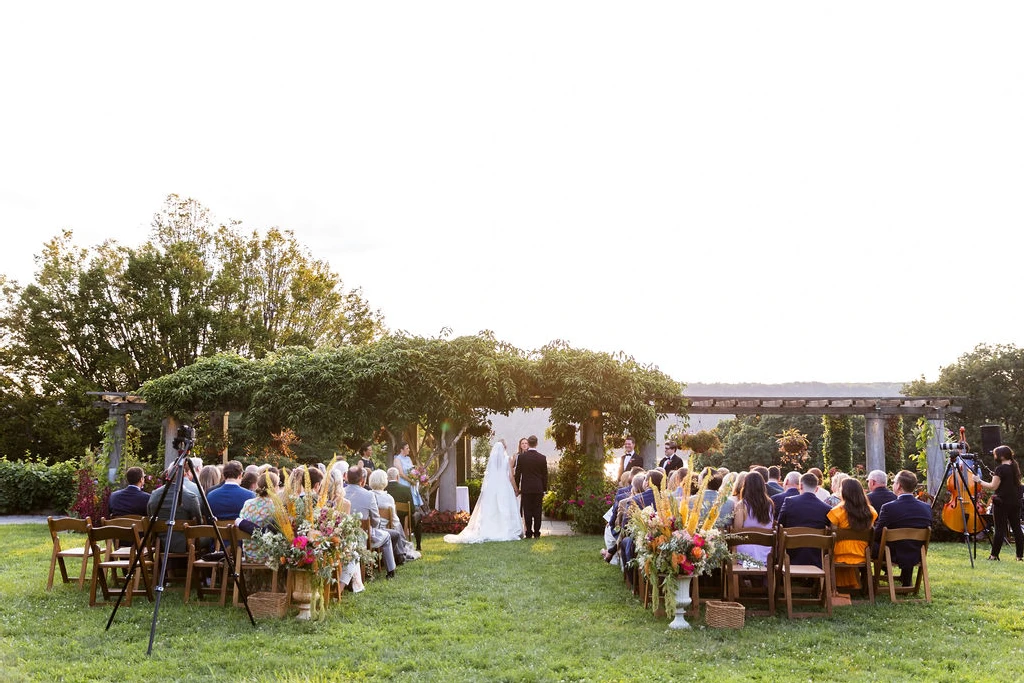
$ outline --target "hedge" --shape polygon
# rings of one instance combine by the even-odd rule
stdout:
[[[37,514],[51,512],[65,514],[74,503],[76,498],[75,474],[79,466],[76,461],[67,461],[48,466],[44,463],[31,461],[9,461],[4,455],[0,460],[0,515]]]

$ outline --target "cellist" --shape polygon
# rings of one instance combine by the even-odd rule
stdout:
[[[1017,561],[1024,561],[1024,531],[1021,526],[1021,472],[1011,447],[1004,445],[1000,445],[992,451],[998,464],[989,483],[979,479],[980,486],[994,492],[992,504],[995,531],[991,553],[987,560],[998,561],[1000,551],[1008,530],[1012,531],[1015,540]]]

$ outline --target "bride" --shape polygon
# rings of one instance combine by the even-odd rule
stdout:
[[[467,526],[457,535],[450,534],[443,536],[446,543],[475,543],[489,541],[508,541],[521,539],[523,529],[518,500],[509,466],[509,458],[503,441],[499,440],[492,448],[481,487],[480,495]]]

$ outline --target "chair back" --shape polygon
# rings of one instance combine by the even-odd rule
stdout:
[[[381,518],[387,522],[386,528],[391,529],[397,528],[395,510],[389,507],[386,507],[379,510]]]
[[[59,550],[60,540],[58,534],[62,532],[72,532],[85,534],[91,524],[91,518],[89,517],[82,519],[67,517],[55,518],[51,516],[47,518],[48,526],[52,541]]]
[[[728,543],[730,550],[739,545],[756,545],[772,547],[776,544],[776,534],[772,531],[750,529],[752,530],[741,530],[729,535]]]
[[[396,502],[395,507],[395,511],[402,524],[407,538],[412,538],[411,527],[412,507],[411,503],[405,502]]]
[[[930,541],[931,528],[891,528],[885,527],[883,530],[880,542],[880,548],[888,544],[899,541],[919,541],[923,543],[922,549],[926,550]]]
[[[824,552],[831,552],[834,544],[834,538],[832,534],[797,534],[783,533],[780,542],[782,551],[801,548],[814,549],[818,549]]]
[[[838,528],[834,530],[835,538],[835,542],[850,541],[858,541],[870,544],[873,540],[874,530],[869,526],[867,529],[857,530],[846,528]]]
[[[362,529],[365,533],[367,538],[367,549],[372,549],[372,545],[371,530],[370,520],[361,518],[360,523]]]

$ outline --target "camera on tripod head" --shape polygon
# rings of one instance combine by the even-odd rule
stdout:
[[[940,451],[950,451],[950,458],[953,459],[959,458],[965,460],[974,460],[978,457],[977,454],[968,452],[968,444],[963,440],[958,442],[943,442],[938,444]]]
[[[183,424],[178,428],[175,439],[172,442],[172,447],[178,450],[190,450],[195,440],[195,431],[193,427],[187,424]]]

